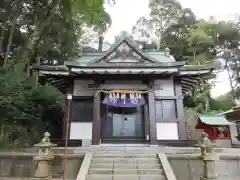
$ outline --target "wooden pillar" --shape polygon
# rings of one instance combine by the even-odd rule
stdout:
[[[94,107],[93,114],[92,131],[92,145],[98,145],[100,143],[101,133],[101,118],[100,109],[101,93],[97,91],[94,97]]]
[[[156,122],[156,118],[155,101],[155,97],[154,92],[148,92],[148,96],[149,118],[149,136],[150,144],[153,145],[157,145],[157,135]]]
[[[146,139],[148,135],[148,141],[149,139],[149,135],[150,137],[149,132],[149,114],[148,105],[147,102],[144,106],[144,120],[145,134],[145,139]]]
[[[181,81],[176,80],[175,83],[175,94],[177,97],[176,101],[177,111],[178,125],[179,139],[182,140],[186,140],[188,139],[187,135],[186,124],[184,114],[183,96],[182,92],[182,88],[180,82]]]
[[[240,121],[236,121],[235,124],[236,122],[236,126],[238,138],[240,138]]]

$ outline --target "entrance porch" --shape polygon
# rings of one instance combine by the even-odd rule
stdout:
[[[147,137],[145,137],[145,128],[144,111],[143,106],[131,107],[122,107],[106,106],[106,112],[104,120],[103,118],[102,129],[102,141],[100,142],[106,142],[106,140],[110,140],[117,141],[121,139],[130,140],[142,140],[144,141]]]
[[[151,119],[154,120],[151,130],[149,125],[151,124],[149,116],[150,116],[150,111],[148,111],[149,107],[154,107],[154,102],[151,102],[151,94],[149,100],[149,95],[152,92],[148,92],[142,96],[144,104],[137,104],[139,103],[134,104],[129,102],[124,104],[119,103],[113,104],[104,102],[108,94],[101,92],[97,93],[94,99],[94,108],[93,113],[94,115],[92,125],[92,144],[97,145],[100,143],[144,143],[157,144],[156,129],[156,124],[155,119]]]

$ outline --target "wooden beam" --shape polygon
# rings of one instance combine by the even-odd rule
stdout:
[[[196,86],[196,84],[191,82],[183,81],[181,81],[181,84],[185,84],[193,87],[194,86]]]
[[[182,91],[183,89],[186,93],[186,91],[190,91],[190,90],[184,87],[182,87]]]
[[[181,84],[181,86],[187,89],[193,89],[193,87],[185,84]]]
[[[196,84],[198,81],[194,79],[190,78],[192,77],[188,77],[186,78],[181,78],[181,80],[194,83]]]

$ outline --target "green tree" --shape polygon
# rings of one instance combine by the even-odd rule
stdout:
[[[157,49],[160,49],[161,43],[162,37],[163,39],[163,34],[171,25],[176,24],[181,13],[182,8],[179,2],[174,0],[150,0],[149,3],[150,12],[150,16],[149,18],[141,17],[133,28],[133,34],[138,34],[140,37],[151,40],[151,41],[156,43],[157,47]]]
[[[24,71],[25,67],[30,65],[30,62],[34,51],[44,33],[48,27],[53,21],[54,15],[60,13],[63,18],[71,23],[70,25],[75,31],[76,27],[76,17],[82,21],[88,24],[93,24],[97,21],[99,13],[104,11],[103,5],[105,1],[101,0],[93,0],[95,1],[83,0],[71,1],[67,0],[45,1],[41,0],[36,3],[36,1],[31,1],[27,3],[27,7],[34,8],[33,12],[32,10],[33,20],[31,26],[31,31],[29,31],[29,37],[26,41],[25,45],[21,52],[17,58],[18,60],[15,66],[15,69],[20,72]],[[26,4],[23,5],[26,7]]]
[[[0,121],[0,141],[9,144],[20,144],[23,146],[27,146],[35,142],[42,136],[42,134],[46,129],[43,122],[46,121],[59,121],[60,119],[56,115],[62,116],[63,108],[64,97],[59,91],[54,88],[50,86],[40,86],[37,88],[34,87],[30,79],[25,75],[21,75],[14,73],[16,72],[7,73],[4,72],[0,74],[0,110],[1,114]]]
[[[109,14],[103,11],[101,12],[99,12],[98,17],[99,17],[95,23],[94,24],[94,28],[98,35],[98,52],[101,52],[103,50],[104,40],[104,34],[111,24],[112,22],[111,23],[111,18]]]
[[[201,64],[205,64],[206,62],[210,57],[207,56],[211,53],[209,53],[210,47],[212,47],[213,41],[214,43],[213,37],[208,34],[207,31],[209,27],[209,23],[205,21],[200,21],[200,22],[191,28],[188,33],[186,38],[188,45],[189,49],[191,49],[192,55],[193,58],[189,58],[188,61],[189,62],[191,63],[192,62],[195,64],[199,65]]]
[[[240,34],[238,22],[235,23],[231,22],[220,22],[215,24],[215,30],[218,34],[216,42],[218,48],[217,49],[217,56],[215,62],[217,66],[220,70],[224,70],[227,71],[228,75],[229,82],[231,89],[231,96],[233,104],[239,104],[239,81],[239,77],[240,71],[239,67],[240,59],[240,53],[239,46]]]
[[[23,146],[27,146],[33,143],[40,138],[45,130],[51,131],[53,137],[59,137],[59,132],[47,129],[60,122],[63,116],[64,100],[64,95],[52,86],[47,84],[43,86],[41,85],[36,86],[35,79],[24,72],[26,69],[28,73],[31,63],[54,65],[61,64],[65,60],[76,55],[83,44],[81,44],[85,33],[86,27],[100,29],[102,33],[106,30],[111,21],[110,17],[105,11],[103,7],[104,1],[102,0],[71,1],[65,0],[48,1],[42,0],[37,1],[29,0],[5,0],[0,2],[0,66],[3,67],[0,71],[0,112],[2,113],[0,119],[0,143],[9,144],[17,143]]]
[[[158,43],[158,47],[154,49],[158,49],[161,40],[161,47],[166,46],[170,48],[172,54],[177,61],[186,60],[188,64],[196,65],[213,64],[217,64],[215,62],[216,55],[224,46],[229,45],[232,49],[239,43],[239,32],[238,23],[219,21],[212,21],[198,20],[193,12],[189,9],[183,9],[180,3],[172,0],[161,1],[160,0],[153,0],[149,2],[150,11],[149,18],[141,17],[133,28],[133,33],[135,37],[139,37],[140,41],[148,41]],[[211,98],[210,91],[212,84],[207,81],[202,81],[191,94],[191,96],[185,98],[185,105],[192,108],[199,113],[209,113],[213,110],[221,110],[215,104],[216,101]],[[231,70],[231,74],[239,74],[236,67],[236,61],[230,61],[233,62],[227,65],[236,71]],[[146,46],[149,50],[153,50],[152,46]]]
[[[189,51],[188,45],[186,37],[188,36],[189,31],[197,22],[195,14],[190,10],[192,9],[183,9],[182,12],[178,18],[178,19],[177,23],[172,25],[168,28],[166,30],[163,35],[163,39],[162,40],[163,44],[167,45],[171,50],[172,54],[175,58],[177,61],[186,60],[187,60],[188,57],[191,56],[191,51]]]

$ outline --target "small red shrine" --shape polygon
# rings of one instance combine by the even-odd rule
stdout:
[[[229,125],[234,124],[230,122],[223,117],[211,116],[199,116],[198,119],[197,126],[196,124],[195,129],[200,129],[207,133],[209,137],[209,139],[214,140],[231,140],[231,136],[230,132]]]

